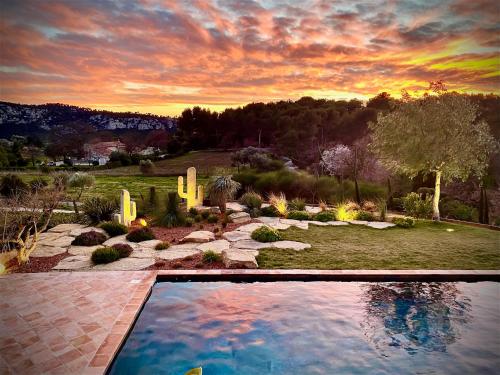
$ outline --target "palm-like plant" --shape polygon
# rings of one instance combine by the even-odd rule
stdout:
[[[208,196],[212,204],[216,205],[220,208],[221,212],[225,212],[226,208],[226,204],[227,200],[232,199],[238,190],[242,185],[238,182],[232,180],[232,176],[228,175],[229,176],[218,176],[212,177],[208,184],[208,190],[207,188]]]

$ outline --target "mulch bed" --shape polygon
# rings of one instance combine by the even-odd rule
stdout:
[[[51,271],[53,267],[57,265],[61,260],[72,255],[66,252],[61,254],[60,254],[49,257],[30,257],[29,262],[23,265],[18,265],[17,258],[13,258],[7,263],[7,267],[14,267],[10,272],[23,273],[28,273],[47,272]]]
[[[202,260],[202,255],[198,254],[184,259],[179,261],[158,261],[153,265],[144,270],[160,270],[183,269],[225,269],[223,262],[204,263]],[[169,251],[167,249],[160,251]]]

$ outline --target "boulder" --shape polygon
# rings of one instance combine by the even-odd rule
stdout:
[[[170,248],[168,249],[156,252],[156,257],[159,258],[169,261],[173,261],[182,260],[188,257],[191,257],[200,254],[200,250],[192,249],[174,249]]]
[[[251,239],[250,233],[246,232],[238,231],[233,231],[229,232],[224,232],[222,235],[223,238],[231,242],[233,242],[243,240],[247,240]]]
[[[92,260],[91,262],[90,256],[84,255],[76,255],[78,256],[73,256],[62,259],[56,266],[51,269],[55,270],[89,270],[93,265]]]
[[[243,223],[251,221],[251,218],[249,214],[245,212],[237,212],[230,214],[228,217],[231,222],[236,223]]]
[[[235,230],[243,232],[251,233],[255,230],[265,225],[262,223],[251,223],[239,227]]]
[[[126,271],[141,270],[155,264],[155,260],[152,258],[140,258],[126,257],[128,258],[123,258],[113,262],[106,264],[102,264],[96,265],[91,269],[102,271]]]
[[[230,202],[226,203],[226,210],[231,210],[236,212],[240,212],[245,210],[246,208],[246,206],[239,204],[241,203],[235,202]]]
[[[203,243],[215,240],[215,236],[213,232],[207,231],[194,231],[183,238],[180,242],[183,243],[191,242],[198,243]]]
[[[81,224],[60,224],[48,230],[48,232],[59,233],[68,232],[68,233],[74,230],[78,229],[82,229],[87,227]]]
[[[219,254],[224,250],[226,250],[230,248],[230,242],[226,240],[218,240],[214,241],[208,242],[197,246],[196,249],[204,252],[211,251],[215,252],[215,253]]]
[[[311,244],[294,241],[285,240],[283,241],[277,241],[272,243],[272,248],[283,249],[289,249],[298,251],[311,248]]]
[[[396,224],[385,222],[370,222],[367,224],[365,224],[369,227],[377,229],[384,229],[392,227],[396,226],[394,225]]]
[[[226,268],[240,269],[242,268],[246,269],[248,268],[253,269],[258,268],[257,262],[254,256],[250,252],[246,251],[230,249],[231,250],[223,250],[222,255],[223,262]]]

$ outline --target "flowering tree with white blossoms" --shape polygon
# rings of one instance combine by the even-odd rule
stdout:
[[[339,144],[328,150],[323,151],[321,160],[321,164],[330,175],[339,177],[341,182],[342,196],[342,200],[344,200],[344,195],[343,180],[346,175],[350,173],[352,164],[353,154],[352,150],[346,145]]]

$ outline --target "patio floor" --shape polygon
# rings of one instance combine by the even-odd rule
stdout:
[[[156,272],[149,271],[111,272],[60,272],[29,274],[13,274],[0,278],[0,374],[102,374],[118,349],[124,337],[148,295],[156,277]]]

